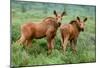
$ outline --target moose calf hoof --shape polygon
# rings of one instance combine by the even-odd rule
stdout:
[[[63,51],[63,55],[66,55],[65,51],[64,53]]]
[[[75,50],[72,52],[75,54],[78,52]]]
[[[49,51],[48,50],[47,55],[50,55],[51,53],[51,51]]]

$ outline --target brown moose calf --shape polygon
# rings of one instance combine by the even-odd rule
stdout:
[[[55,17],[48,17],[44,19],[44,20],[39,23],[35,24],[37,23],[35,23],[30,22],[29,24],[29,22],[22,25],[21,28],[21,36],[19,40],[18,41],[22,44],[30,46],[32,45],[32,39],[39,39],[44,37],[48,38],[47,39],[48,53],[51,53],[53,46],[54,48],[54,44],[53,41],[54,43],[54,38],[56,34],[56,32],[58,28],[59,27],[60,27],[61,22],[62,18],[65,14],[65,12],[63,12],[63,13],[58,15],[55,10],[54,13]]]
[[[72,21],[68,24],[65,24],[61,25],[60,29],[61,33],[61,38],[62,36],[61,41],[62,45],[61,43],[64,53],[64,55],[67,47],[67,45],[68,41],[69,41],[72,49],[75,54],[76,52],[76,47],[77,39],[79,35],[80,32],[83,31],[84,31],[85,21],[86,23],[87,19],[86,17],[83,21],[79,19],[81,18],[77,17],[77,19]]]

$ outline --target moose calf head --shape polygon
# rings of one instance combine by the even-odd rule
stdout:
[[[59,26],[61,25],[62,17],[67,14],[66,13],[64,10],[61,14],[58,14],[54,9],[54,14],[57,22]]]
[[[80,20],[80,18],[78,16],[77,18],[76,22],[77,20],[77,25],[80,30],[80,31],[84,31],[85,23],[87,20],[87,18],[83,19],[85,20]]]

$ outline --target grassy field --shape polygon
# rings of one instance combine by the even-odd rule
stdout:
[[[95,6],[87,6],[69,5],[58,5],[55,7],[54,8],[55,4],[49,4],[47,5],[39,3],[32,3],[24,4],[27,2],[23,3],[15,2],[13,3],[12,1],[12,12],[11,35],[11,65],[14,66],[19,66],[36,65],[40,65],[57,64],[67,64],[78,63],[95,62],[96,60],[96,39],[95,34],[96,30],[95,23]],[[62,7],[65,7],[67,14],[63,19],[62,24],[67,23],[76,18],[76,16],[78,16],[82,18],[80,19],[84,19],[84,17],[88,17],[88,19],[86,23],[85,30],[85,31],[80,33],[80,35],[78,39],[77,46],[77,54],[73,54],[71,49],[69,46],[66,52],[66,55],[63,55],[62,50],[60,47],[61,44],[60,39],[61,36],[60,35],[59,29],[58,28],[57,34],[55,38],[55,47],[53,51],[50,55],[47,55],[47,42],[45,38],[39,39],[34,39],[32,43],[33,46],[30,48],[23,48],[21,44],[20,46],[18,43],[15,42],[19,39],[20,35],[20,26],[24,23],[28,22],[29,21],[38,22],[36,21],[41,21],[48,16],[53,16],[53,11],[54,9],[60,12],[63,12]],[[22,4],[24,5],[26,6],[22,6]]]

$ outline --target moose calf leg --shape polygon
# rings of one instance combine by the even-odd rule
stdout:
[[[65,56],[66,48],[67,48],[68,38],[65,38],[64,41],[63,46],[62,44],[64,54]]]
[[[48,47],[48,54],[50,54],[51,53],[53,48],[54,48],[54,39],[52,38],[48,38],[47,41],[48,41],[47,45]]]
[[[27,40],[27,45],[28,47],[32,47],[32,40],[30,39],[31,40]]]
[[[17,41],[19,44],[23,44],[24,46],[25,42],[25,39],[22,35],[21,38]]]
[[[52,51],[52,48],[54,48],[54,39],[56,31],[55,32],[54,28],[52,28],[48,29],[48,31],[46,33],[47,40],[48,44],[48,53],[49,55]]]
[[[47,43],[48,49],[48,54],[50,54],[52,50],[51,40],[48,40],[48,45]]]
[[[54,48],[54,39],[52,39],[51,44],[53,50]]]
[[[61,47],[63,50],[64,39],[63,35],[61,38]],[[62,35],[62,34],[61,33],[61,35]]]
[[[74,39],[71,43],[71,47],[73,51],[74,55],[77,51],[76,44],[78,42],[75,40]]]

